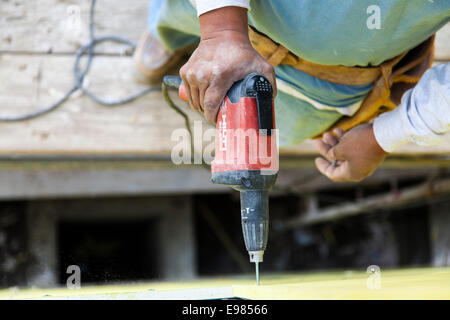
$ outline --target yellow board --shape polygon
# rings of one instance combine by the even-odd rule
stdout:
[[[378,273],[369,274],[364,271],[350,271],[328,272],[270,274],[263,274],[260,286],[256,286],[253,277],[249,275],[241,276],[231,276],[224,278],[205,278],[193,281],[173,282],[155,282],[91,286],[70,290],[66,288],[42,289],[21,289],[13,288],[0,290],[0,299],[217,299],[234,297],[248,299],[405,299],[450,299],[450,268],[423,268],[415,269],[382,270]]]

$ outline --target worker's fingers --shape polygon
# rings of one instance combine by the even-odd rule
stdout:
[[[342,143],[337,143],[336,145],[331,148],[330,149],[328,152],[330,157],[333,157],[333,159],[340,160],[347,160],[348,154],[348,145],[346,145]]]
[[[316,147],[321,155],[329,161],[331,162],[335,158],[330,157],[329,150],[331,149],[330,145],[329,145],[322,140],[319,139],[315,141],[315,143]]]
[[[188,83],[186,82],[184,82],[185,92],[188,99],[188,102],[191,108],[195,110],[195,106],[193,104],[190,91],[190,87]]]
[[[203,112],[205,103],[204,105],[205,94],[208,87],[208,85],[201,85],[199,89],[199,94],[200,106],[202,109]]]
[[[204,103],[204,114],[207,121],[214,124],[216,120],[220,105],[225,96],[227,91],[226,87],[221,86],[221,87],[211,84],[205,92]]]
[[[338,140],[334,146],[332,146],[320,139],[316,139],[315,142],[316,147],[321,155],[327,160],[331,163],[334,160],[347,160],[342,152],[338,152],[339,149],[340,151],[340,145]],[[328,138],[329,141],[332,138]]]
[[[334,174],[335,176],[334,172],[336,169],[336,165],[324,159],[324,158],[319,157],[315,159],[315,164],[318,170],[325,176],[332,180],[333,180]]]
[[[179,74],[184,86],[186,95],[189,101],[189,104],[192,109],[195,109],[195,107],[192,101],[189,82],[187,78],[186,69],[186,65],[180,69],[180,70]]]
[[[337,144],[329,149],[327,153],[327,158],[338,161],[343,161],[347,160],[345,153],[343,150],[342,143],[337,143]]]
[[[317,149],[322,156],[326,157],[327,153],[330,148],[330,146],[323,141],[324,140],[318,139],[314,141],[314,143]]]
[[[338,143],[338,139],[329,132],[325,132],[322,139],[325,143],[332,147],[333,146],[334,146]]]
[[[339,139],[341,139],[345,133],[345,131],[343,129],[339,128],[335,128],[333,131],[334,135]]]
[[[352,182],[357,181],[352,176],[352,171],[350,167],[350,162],[348,161],[342,161],[341,163],[335,166],[335,168],[332,173],[331,178],[333,181],[340,182]]]
[[[190,89],[192,99],[192,103],[193,103],[195,109],[201,111],[200,101],[199,92],[199,88],[196,86],[191,86]]]
[[[197,73],[194,68],[190,68],[186,71],[182,71],[185,75],[186,81],[189,85],[190,89],[191,104],[192,103],[194,107],[194,109],[201,111],[199,97],[199,84],[198,77]]]
[[[315,163],[318,170],[324,175],[330,179],[336,182],[341,182],[350,181],[350,174],[347,161],[330,162],[320,157],[315,159]]]

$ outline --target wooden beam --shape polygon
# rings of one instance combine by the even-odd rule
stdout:
[[[67,1],[49,0],[17,0],[13,1],[2,1],[0,8],[0,28],[2,32],[0,38],[0,52],[58,53],[74,53],[89,40],[89,10],[91,1],[79,1],[71,0]],[[110,0],[97,3],[95,14],[95,36],[114,35],[122,36],[136,43],[140,35],[146,29],[147,21],[148,1],[136,0],[130,0],[125,3],[120,0]],[[109,43],[105,43],[96,47],[96,52],[107,54],[124,54],[124,47]]]
[[[69,100],[59,109],[40,118],[16,123],[0,123],[0,135],[7,138],[0,139],[0,154],[130,154],[170,154],[171,149],[178,142],[170,140],[173,130],[184,128],[184,120],[166,105],[161,93],[151,93],[134,103],[113,107],[106,107],[98,104],[83,96],[77,95]],[[0,88],[0,105],[5,106],[0,113],[0,116],[22,114],[39,108],[53,102],[64,94],[74,84],[71,72],[73,57],[60,56],[2,55],[0,59],[0,82],[4,84]],[[112,100],[144,88],[135,82],[130,71],[132,63],[131,58],[111,57],[97,57],[94,62],[91,73],[86,80],[89,88]],[[187,112],[192,120],[201,120],[201,115],[186,107]]]
[[[210,173],[204,169],[186,169],[134,170],[121,169],[91,170],[80,169],[82,170],[70,170],[62,171],[58,170],[44,171],[23,170],[13,171],[0,171],[0,199],[24,199],[82,197],[102,196],[178,194],[183,193],[208,192],[229,192],[230,188],[223,186],[212,184],[210,180]]]
[[[94,157],[90,156],[78,157],[69,157],[65,156],[18,158],[9,156],[0,160],[0,199],[28,199],[85,197],[100,196],[120,196],[176,194],[207,192],[232,192],[229,187],[212,184],[210,171],[199,165],[175,165],[167,158],[142,157],[131,155],[123,156]],[[395,179],[401,180],[420,179],[440,174],[444,175],[450,169],[450,161],[445,159],[396,157],[389,158],[372,176],[359,183],[335,183],[320,174],[314,166],[314,157],[295,157],[281,157],[279,176],[271,194],[275,196],[287,192],[301,194],[323,189],[329,190],[374,185]]]
[[[304,213],[290,220],[278,223],[279,229],[283,230],[337,220],[360,214],[372,212],[376,209],[381,208],[385,209],[398,207],[406,204],[410,204],[434,196],[445,195],[450,193],[450,179],[442,179],[403,189],[395,193],[393,192],[369,197],[363,200],[345,203],[330,207]]]

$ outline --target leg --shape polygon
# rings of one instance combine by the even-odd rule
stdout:
[[[152,0],[150,3],[148,19],[148,29],[151,34],[162,42],[170,51],[174,51],[192,44],[199,41],[200,31],[196,10],[188,0]]]
[[[279,130],[279,141],[280,147],[297,144],[304,140],[317,135],[321,133],[329,127],[342,116],[340,113],[334,111],[322,110],[317,109],[307,102],[296,98],[279,90],[275,102],[276,125]]]
[[[137,72],[135,72],[136,79],[141,82],[159,83],[164,75],[171,72],[182,60],[183,56],[192,52],[199,39],[200,34],[198,21],[195,9],[188,0],[152,0],[149,7],[148,22],[148,30],[143,33],[137,46],[134,56]]]

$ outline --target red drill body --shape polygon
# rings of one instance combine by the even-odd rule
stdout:
[[[231,87],[221,105],[217,118],[216,131],[215,158],[211,164],[212,178],[213,183],[228,185],[240,192],[242,228],[245,244],[250,256],[250,261],[257,263],[257,282],[259,282],[258,271],[258,263],[263,261],[263,255],[267,245],[269,218],[268,192],[275,182],[277,176],[279,164],[277,142],[277,133],[275,129],[275,117],[273,99],[273,91],[269,81],[260,74],[252,73],[242,80],[237,82]],[[182,83],[179,89],[179,94],[182,99],[188,101]]]

